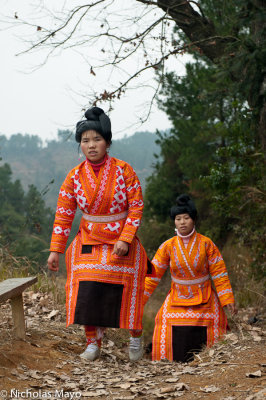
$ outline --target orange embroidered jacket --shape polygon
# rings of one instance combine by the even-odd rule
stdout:
[[[156,271],[156,277],[145,278],[145,286],[144,301],[146,302],[158,284],[170,264],[170,268],[172,283],[171,281],[170,300],[172,305],[181,306],[192,306],[207,303],[211,295],[212,288],[211,283],[211,278],[215,286],[222,307],[234,301],[233,293],[224,261],[216,245],[208,238],[196,232],[194,232],[189,241],[187,249],[180,237],[176,236],[168,240],[161,245],[153,258],[152,263]]]
[[[140,183],[132,167],[127,163],[118,159],[108,156],[106,162],[102,167],[97,178],[94,173],[90,163],[86,160],[71,170],[67,176],[60,190],[51,241],[50,251],[55,251],[60,253],[64,253],[67,241],[76,210],[77,205],[83,213],[80,224],[79,233],[81,237],[82,244],[96,244],[107,243],[111,244],[119,240],[131,243],[140,224],[144,205]]]

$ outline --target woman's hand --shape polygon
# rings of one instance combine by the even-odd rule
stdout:
[[[48,269],[52,271],[58,271],[59,269],[59,253],[55,252],[51,252],[47,262],[48,266]]]
[[[225,307],[231,314],[232,316],[237,314],[238,311],[235,305],[235,303],[229,303],[231,304],[227,304]]]
[[[129,244],[126,242],[119,240],[115,243],[113,250],[112,255],[116,254],[118,256],[122,256],[126,255],[129,249]]]

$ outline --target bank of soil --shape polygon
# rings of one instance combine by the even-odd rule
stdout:
[[[0,310],[0,396],[5,399],[24,398],[82,398],[119,400],[171,398],[228,400],[241,399],[251,400],[266,399],[265,380],[266,365],[265,352],[265,331],[263,325],[263,312],[253,309],[241,310],[236,320],[231,322],[232,329],[226,337],[210,349],[204,349],[192,362],[184,364],[166,361],[156,362],[151,361],[150,353],[146,353],[143,359],[136,363],[129,363],[127,349],[128,334],[126,331],[109,329],[106,333],[100,359],[93,362],[84,362],[78,356],[84,349],[85,344],[83,328],[76,326],[65,328],[64,307],[55,308],[51,296],[38,293],[28,292],[24,294],[25,311],[27,323],[27,337],[25,341],[14,339],[13,332],[11,310],[9,303],[2,304]]]

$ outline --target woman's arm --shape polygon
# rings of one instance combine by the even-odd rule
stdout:
[[[51,252],[64,253],[70,231],[75,214],[77,206],[76,199],[74,191],[74,183],[72,178],[73,174],[73,171],[70,171],[60,189],[54,223],[53,227],[53,231],[51,241],[50,250]]]
[[[150,297],[158,285],[160,281],[167,269],[169,265],[170,259],[170,255],[169,248],[170,244],[168,240],[160,246],[155,255],[152,261],[153,266],[155,271],[155,276],[151,277],[147,277],[145,278],[144,301],[144,305],[148,301]]]
[[[221,254],[219,250],[215,244],[210,240],[206,243],[206,250],[208,261],[209,267],[209,271],[216,289],[222,307],[229,305],[228,310],[232,311],[236,310],[234,303],[235,303],[232,289],[225,263]]]
[[[119,241],[125,242],[130,244],[135,236],[139,226],[140,226],[144,205],[141,187],[139,180],[134,170],[129,164],[125,164],[123,172],[124,177],[126,194],[128,206],[128,213],[126,221],[124,227],[118,240]]]

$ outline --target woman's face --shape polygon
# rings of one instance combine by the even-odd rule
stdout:
[[[88,159],[91,162],[97,164],[103,161],[109,145],[106,141],[99,133],[94,130],[89,130],[82,133],[80,146],[83,153]]]
[[[182,214],[176,215],[175,220],[175,225],[179,233],[184,236],[188,235],[193,230],[194,226],[194,222],[192,218],[186,213]]]

